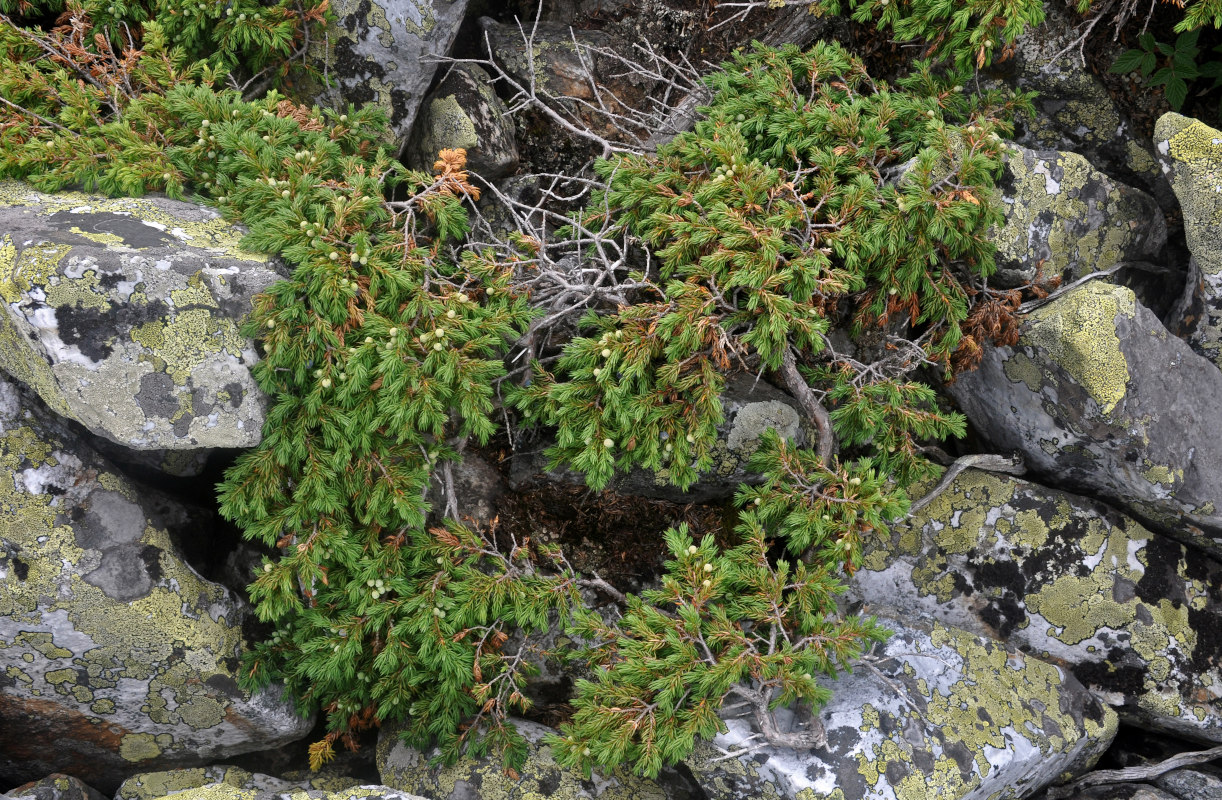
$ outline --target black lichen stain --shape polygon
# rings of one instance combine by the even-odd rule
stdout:
[[[18,558],[14,557],[12,560],[13,572],[19,581],[24,581],[27,579],[29,571],[29,565],[25,562]]]
[[[168,247],[177,248],[182,246],[182,242],[155,227],[145,224],[138,218],[132,215],[109,212],[91,212],[87,213],[57,212],[47,218],[48,224],[55,229],[71,233],[70,229],[74,227],[89,234],[97,233],[119,236],[127,247],[142,249],[157,247]]]
[[[112,343],[117,332],[132,330],[151,321],[166,318],[170,309],[163,301],[154,300],[146,304],[129,304],[113,305],[105,311],[77,304],[56,306],[55,312],[60,338],[67,345],[75,346],[86,357],[96,362],[101,362],[110,356],[114,349]]]
[[[145,567],[145,571],[151,582],[155,584],[161,580],[163,576],[160,560],[161,553],[161,549],[152,545],[145,545],[140,552],[140,557]]]
[[[1087,661],[1071,666],[1071,672],[1083,685],[1089,688],[1095,687],[1133,697],[1145,692],[1146,667],[1133,664],[1124,664],[1128,650],[1121,648],[1111,648],[1105,661]]]

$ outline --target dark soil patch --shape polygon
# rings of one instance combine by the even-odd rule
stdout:
[[[605,492],[595,493],[584,487],[553,484],[538,488],[506,494],[498,503],[499,531],[521,541],[527,538],[541,542],[558,543],[574,568],[584,574],[597,574],[623,592],[637,591],[655,581],[669,555],[665,548],[664,534],[667,529],[686,522],[694,540],[711,534],[722,547],[732,545],[733,508],[694,504],[684,505]]]

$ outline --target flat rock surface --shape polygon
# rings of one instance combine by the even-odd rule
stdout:
[[[828,747],[804,752],[762,744],[746,718],[728,719],[729,732],[699,745],[686,763],[710,800],[790,800],[861,800],[865,798],[884,800],[977,800],[1027,797],[1061,777],[1086,771],[1108,747],[1117,729],[1117,717],[1066,671],[1024,655],[995,642],[939,624],[902,623],[890,617],[882,620],[896,633],[876,650],[875,672],[863,667],[826,684],[834,694],[819,716],[827,733]],[[726,760],[725,752],[748,748],[748,754]]]
[[[258,359],[251,343],[240,335],[239,326],[255,295],[283,276],[276,262],[240,249],[241,230],[223,221],[211,208],[162,198],[114,199],[68,192],[47,196],[19,183],[3,182],[0,186],[0,369],[34,389],[55,412],[79,422],[93,433],[128,448],[143,450],[187,450],[246,447],[260,442],[266,404],[248,369]]]
[[[1033,656],[1067,667],[1080,681],[1117,710],[1123,722],[1206,742],[1222,742],[1222,563],[1157,534],[1104,504],[1005,475],[967,469],[927,506],[883,536],[867,541],[863,565],[850,581],[850,593],[858,599],[895,606],[914,618],[937,619],[945,624],[1004,641]]]

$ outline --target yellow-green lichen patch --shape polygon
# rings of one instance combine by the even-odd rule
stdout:
[[[244,789],[224,783],[219,783],[191,789],[190,796],[192,800],[254,800],[259,793],[254,790]],[[173,794],[158,798],[154,800],[178,800],[185,795],[177,794]]]
[[[180,312],[168,321],[152,321],[131,332],[132,340],[149,350],[147,357],[179,385],[185,384],[194,369],[215,354],[223,352],[236,358],[241,356],[245,341],[240,335],[233,320],[219,317],[202,308],[193,308]]]
[[[1205,274],[1215,275],[1222,271],[1222,249],[1217,242],[1218,226],[1222,224],[1222,133],[1197,120],[1170,113],[1160,118],[1156,124],[1155,137],[1161,148],[1177,162],[1172,184],[1184,212],[1185,230],[1189,247]]]
[[[1006,162],[1013,189],[1008,193],[1005,225],[989,234],[998,247],[999,263],[1032,264],[1038,258],[1044,275],[1078,275],[1107,268],[1118,262],[1158,249],[1160,236],[1150,233],[1149,213],[1156,208],[1152,199],[1135,190],[1118,184],[1091,166],[1083,156],[1065,151],[1051,155],[1012,146]]]
[[[164,199],[134,198],[108,198],[76,192],[59,192],[53,195],[41,193],[22,183],[14,181],[0,181],[0,206],[22,207],[45,219],[62,212],[123,215],[192,247],[208,249],[241,260],[262,263],[267,262],[268,256],[241,249],[242,232],[211,209],[189,203]],[[101,241],[94,232],[93,241]]]
[[[1109,414],[1124,397],[1130,375],[1115,327],[1117,317],[1122,315],[1131,318],[1135,316],[1135,298],[1131,289],[1093,281],[1031,314],[1021,336],[1019,344],[1044,349],[1049,357],[1073,377],[1097,403],[1104,414]]]

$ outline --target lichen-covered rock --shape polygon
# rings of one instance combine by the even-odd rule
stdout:
[[[479,759],[462,758],[454,766],[437,769],[428,765],[434,753],[425,754],[402,743],[394,726],[384,725],[380,733],[377,748],[377,765],[381,779],[388,786],[419,794],[431,800],[540,800],[546,798],[565,800],[695,800],[700,797],[699,789],[673,769],[665,769],[656,781],[636,777],[624,766],[605,776],[595,771],[589,781],[579,773],[559,766],[553,759],[550,748],[542,743],[542,739],[554,730],[532,722],[516,719],[514,723],[529,742],[527,760],[514,777],[507,774],[499,758],[487,757]]]
[[[1016,41],[1015,56],[995,66],[993,71],[1006,74],[1009,84],[1023,90],[1036,92],[1034,118],[1020,118],[1015,141],[1031,149],[1075,152],[1083,156],[1097,169],[1127,181],[1151,194],[1165,207],[1173,195],[1154,157],[1153,142],[1138,135],[1134,124],[1117,106],[1107,88],[1079,56],[1074,41],[1079,35],[1080,17],[1067,12],[1066,3],[1043,3],[1047,18],[1043,25],[1029,30]]]
[[[316,772],[297,779],[287,776],[280,778],[259,773],[252,773],[239,767],[223,765],[213,765],[206,767],[139,773],[122,782],[113,800],[151,800],[175,793],[192,791],[214,784],[223,784],[267,795],[289,793],[295,790],[336,791],[358,786],[361,782],[357,779],[322,775]]]
[[[343,112],[351,104],[358,108],[371,103],[383,110],[390,122],[390,134],[396,147],[406,143],[418,111],[437,69],[436,57],[447,55],[466,13],[468,0],[333,0],[329,6],[337,21],[327,27],[326,35],[315,35],[306,56],[311,66],[328,76],[330,87],[305,84],[304,93],[315,96],[315,102]]]
[[[1159,119],[1155,128],[1156,146],[1165,171],[1168,175],[1183,212],[1185,234],[1192,257],[1188,285],[1176,318],[1194,349],[1222,368],[1222,132],[1179,114],[1169,113]]]
[[[179,557],[168,530],[187,525],[189,511],[152,490],[134,485],[88,448],[73,442],[70,431],[35,399],[0,379],[0,551],[0,781],[25,781],[55,772],[78,775],[108,793],[135,769],[198,764],[228,755],[271,748],[304,736],[311,728],[274,689],[252,696],[237,687],[244,607],[227,589],[202,579]]]
[[[106,800],[105,796],[76,777],[60,774],[55,774],[21,786],[0,796],[6,800]]]
[[[96,434],[128,448],[181,450],[248,447],[260,442],[266,402],[248,370],[257,357],[250,342],[239,334],[240,319],[250,311],[252,297],[280,278],[275,261],[239,249],[240,232],[207,207],[162,198],[112,199],[75,193],[41,194],[20,183],[0,182],[0,369],[33,388],[54,411],[77,421]]]
[[[1157,530],[1222,555],[1222,410],[1222,372],[1165,329],[1128,289],[1094,280],[1033,311],[1023,322],[1017,346],[987,349],[978,370],[961,375],[949,390],[978,431],[998,452],[1020,451],[1030,468],[1048,484],[1098,496],[1126,510]]]
[[[681,503],[705,502],[731,497],[740,484],[756,481],[759,477],[746,469],[749,459],[758,447],[761,435],[769,429],[775,429],[782,438],[793,440],[802,446],[809,446],[816,436],[801,417],[795,400],[789,395],[751,375],[737,374],[728,379],[721,397],[724,421],[718,428],[718,440],[714,446],[713,469],[703,474],[685,492],[670,484],[665,470],[657,474],[638,468],[625,473],[616,473],[607,487],[618,494],[648,497]],[[585,482],[581,474],[563,467],[549,471],[543,451],[550,441],[524,452],[515,452],[511,463],[510,484],[514,489],[536,483],[541,479],[578,483]]]
[[[1001,639],[1035,657],[1068,667],[1077,679],[1116,709],[1123,722],[1203,741],[1222,742],[1222,564],[1167,538],[1153,534],[1133,520],[1100,503],[1004,475],[967,469],[927,506],[883,537],[868,542],[862,568],[851,578],[850,591],[857,598],[896,607],[911,617],[936,619],[950,626]]]
[[[1153,780],[1155,785],[1182,800],[1217,800],[1222,797],[1222,770],[1206,765],[1176,769],[1161,775]]]
[[[986,639],[936,623],[929,625],[884,619],[895,635],[877,649],[876,673],[862,667],[829,683],[833,697],[820,714],[829,741],[827,748],[805,751],[761,745],[752,724],[742,717],[728,720],[729,732],[700,745],[686,763],[710,800],[860,800],[864,798],[894,800],[999,800],[1028,797],[1046,785],[1089,769],[1110,743],[1117,729],[1116,715],[1063,670]],[[723,752],[747,747],[751,753],[725,760]]]
[[[497,95],[487,72],[475,65],[457,64],[451,68],[423,105],[409,149],[409,166],[431,172],[439,150],[461,148],[467,152],[467,169],[484,179],[492,181],[510,174],[518,167],[518,157],[514,124],[505,105]]]
[[[1039,267],[1046,278],[1061,276],[1067,280],[1126,261],[1141,260],[1156,255],[1167,242],[1166,224],[1155,200],[1150,195],[1114,180],[1090,165],[1082,156],[1070,152],[1036,151],[1012,144],[1009,148],[1000,184],[1006,221],[988,235],[997,248],[997,285],[1010,288],[1030,282]]]
[[[521,27],[516,24],[499,23],[487,17],[480,17],[479,23],[491,49],[491,56],[510,78],[525,88],[533,85],[541,97],[593,100],[596,68],[586,48],[610,45],[610,39],[597,31],[575,30],[566,25],[543,23]],[[524,33],[533,36],[533,48],[528,57]]]
[[[191,789],[187,792],[167,794],[150,800],[426,800],[420,797],[379,785],[364,785],[332,791],[314,789],[264,790],[237,787],[229,783],[218,782]]]

